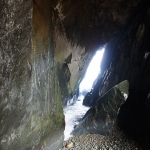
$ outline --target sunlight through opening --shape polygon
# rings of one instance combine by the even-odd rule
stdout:
[[[79,91],[80,93],[78,99],[75,103],[71,105],[66,105],[68,106],[64,107],[65,123],[64,139],[65,141],[69,139],[69,137],[71,137],[73,136],[71,132],[73,131],[74,127],[74,126],[78,125],[80,121],[85,114],[89,109],[91,107],[89,107],[82,105],[83,100],[86,93],[90,91],[93,85],[94,80],[97,78],[101,71],[100,69],[100,65],[103,55],[104,51],[104,47],[102,50],[98,50],[92,59],[89,65],[84,78],[80,84],[79,87]],[[83,91],[87,91],[84,93],[83,95]],[[72,98],[71,100],[73,100]]]
[[[81,94],[83,92],[81,91],[85,91],[89,92],[91,90],[94,80],[97,78],[101,71],[100,66],[100,65],[103,55],[105,49],[103,48],[102,50],[98,50],[92,59],[90,63],[86,72],[85,76],[79,86],[79,90]]]

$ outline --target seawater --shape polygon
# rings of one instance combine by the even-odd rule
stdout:
[[[75,104],[68,106],[64,107],[63,112],[64,110],[65,120],[65,124],[64,139],[65,141],[69,139],[69,138],[73,136],[72,134],[71,136],[71,132],[73,131],[75,125],[79,124],[79,122],[81,119],[89,109],[91,107],[87,107],[83,105],[82,104],[84,96],[82,95],[81,94],[78,98],[78,99]]]

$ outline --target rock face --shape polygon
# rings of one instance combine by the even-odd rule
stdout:
[[[93,92],[91,91],[89,92],[85,95],[85,96],[83,100],[83,105],[88,106],[93,106]]]
[[[74,91],[77,88],[79,79],[80,79],[84,72],[85,72],[88,65],[88,62],[92,59],[92,55],[93,53],[91,48],[90,47],[88,52],[85,48],[86,47],[81,47],[81,46],[75,43],[74,45],[67,39],[66,35],[59,32],[58,27],[58,26],[54,24],[54,43],[55,41],[54,50],[54,55],[55,65],[59,73],[59,84],[63,100],[63,104],[66,105],[67,101],[67,100],[71,98]]]
[[[60,8],[61,9],[54,9],[54,14],[56,18],[60,18],[57,21],[57,25],[62,32],[64,31],[65,30],[66,35],[69,40],[77,43],[82,46],[86,46],[86,48],[90,48],[91,46],[94,50],[95,49],[109,41],[113,36],[119,34],[126,25],[135,14],[133,14],[137,11],[136,8],[139,7],[140,2],[135,0],[130,1],[120,1],[116,0],[112,2],[111,0],[104,1],[102,0],[97,1],[87,0],[86,2],[83,0],[77,0],[73,2],[71,1],[61,0],[55,0],[54,6],[56,6]],[[63,29],[62,27],[64,27],[64,30]]]
[[[1,22],[0,39],[0,106],[0,150],[12,150],[39,149],[35,147],[42,143],[50,135],[54,135],[50,138],[57,140],[63,135],[64,123],[64,119],[62,107],[62,100],[58,80],[58,72],[54,65],[54,51],[52,37],[50,37],[51,29],[51,14],[49,8],[51,4],[50,1],[43,0],[45,1],[34,0],[33,5],[31,0],[22,1],[22,0],[17,1],[3,0],[0,3],[0,18]],[[59,131],[59,134],[53,134],[54,131]],[[64,141],[62,137],[60,141]]]
[[[99,98],[99,86],[101,81],[102,83],[102,79],[103,78],[99,77],[96,82],[94,86],[91,91],[86,94],[83,100],[83,105],[87,106],[91,106],[90,107],[94,105]]]
[[[74,129],[73,134],[73,135],[88,134],[93,134],[95,133],[103,135],[109,135],[110,132],[117,118],[118,113],[121,106],[125,101],[127,99],[128,93],[129,84],[128,81],[125,81],[121,83],[114,87],[107,93],[98,100],[93,107],[90,108],[83,118],[80,124]]]
[[[121,107],[118,119],[120,122],[121,127],[125,129],[126,131],[130,131],[129,135],[130,134],[141,142],[142,148],[146,150],[150,147],[149,143],[150,139],[150,125],[149,127],[146,125],[150,124],[149,115],[147,114],[148,108],[147,98],[150,90],[150,77],[149,79],[150,73],[150,56],[146,57],[150,50],[148,41],[150,33],[149,27],[150,25],[150,3],[146,3],[146,5],[142,7],[139,12],[127,27],[121,39],[118,43],[115,48],[115,52],[112,57],[112,60],[110,64],[104,72],[103,77],[103,81],[100,85],[99,90],[100,95],[102,95],[110,89],[115,85],[123,80],[127,79],[130,83],[129,96],[125,104]],[[102,64],[103,66],[103,59]]]

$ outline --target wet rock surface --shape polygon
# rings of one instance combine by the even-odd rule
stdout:
[[[129,84],[128,81],[124,81],[114,87],[98,100],[94,106],[90,108],[83,118],[81,122],[77,125],[72,133],[73,133],[73,135],[87,134],[89,133],[105,135],[109,135],[110,132],[116,120],[121,106],[125,101],[127,99],[128,93]]]
[[[59,128],[63,128],[64,118],[62,106],[62,100],[58,82],[58,74],[56,68],[54,67],[53,44],[51,34],[51,24],[50,1],[42,0],[44,1],[36,0],[33,1],[29,0],[19,0],[15,1],[9,0],[1,0],[0,3],[0,49],[0,150],[16,150],[37,149],[36,147],[44,141],[53,131],[59,131],[50,139],[59,139],[63,134],[63,129],[59,130]],[[49,145],[53,143],[49,141]],[[63,141],[62,137],[61,141]]]
[[[125,134],[123,130],[122,130],[116,125],[115,125],[110,135],[111,136],[105,136],[97,134],[85,134],[78,136],[73,137],[63,143],[63,147],[60,149],[58,150],[142,150],[138,143],[134,140]],[[68,145],[72,146],[69,148],[67,148]],[[70,144],[71,143],[73,144]]]

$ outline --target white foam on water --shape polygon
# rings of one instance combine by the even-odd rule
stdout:
[[[65,135],[64,140],[68,140],[69,138],[73,136],[74,135],[71,135],[72,130],[73,132],[74,126],[78,124],[80,119],[82,118],[89,109],[90,107],[83,106],[82,104],[84,96],[81,95],[77,98],[79,99],[75,104],[70,106],[66,106],[63,110],[64,110],[65,120],[65,124],[66,122],[65,126],[64,137]]]

